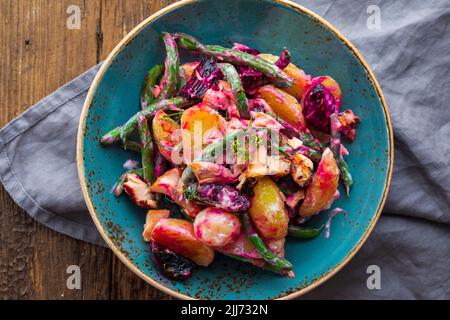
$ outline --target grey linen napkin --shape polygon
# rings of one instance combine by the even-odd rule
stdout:
[[[15,202],[36,220],[52,229],[75,238],[97,244],[106,245],[97,230],[90,217],[83,199],[78,178],[76,163],[76,137],[81,110],[88,90],[99,68],[97,66],[75,79],[33,106],[24,113],[0,130],[0,180]]]
[[[450,66],[450,2],[446,0],[425,2],[417,0],[375,1],[309,1],[298,2],[321,15],[341,30],[357,47],[373,68],[382,86],[390,107],[395,137],[395,164],[390,194],[381,219],[367,243],[350,263],[332,279],[306,296],[306,298],[381,299],[450,299],[450,168],[449,164],[450,112],[449,107],[450,93],[448,89]],[[0,131],[0,179],[14,201],[38,221],[53,229],[72,237],[100,245],[104,244],[90,218],[82,197],[77,177],[75,155],[76,134],[81,109],[89,86],[100,66],[96,66],[35,105]],[[381,268],[381,290],[368,290],[366,283],[368,277],[367,268],[375,264]],[[372,28],[378,11],[380,19],[379,28]]]

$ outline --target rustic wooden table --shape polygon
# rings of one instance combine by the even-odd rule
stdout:
[[[141,21],[156,11],[174,2],[173,0],[0,0],[0,127],[4,125],[32,105],[56,89],[104,59],[119,41]],[[0,299],[169,299],[170,297],[146,284],[125,267],[110,250],[78,241],[57,233],[37,223],[13,202],[4,189],[0,186]],[[69,290],[66,286],[67,275],[66,270],[69,265],[77,265],[81,267],[82,290]],[[72,5],[79,6],[81,14],[80,29],[67,29],[68,16],[67,8]]]

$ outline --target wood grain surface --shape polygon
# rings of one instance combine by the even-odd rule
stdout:
[[[0,0],[0,126],[3,126],[38,101],[78,75],[103,60],[119,41],[141,21],[156,11],[176,1],[166,0]],[[4,188],[0,185],[0,299],[170,299],[170,297],[146,284],[125,267],[108,249],[84,243],[59,234],[37,223],[12,201]],[[66,286],[67,277],[66,270],[69,265],[77,265],[81,267],[82,290],[69,290]],[[66,25],[68,17],[67,8],[71,5],[77,5],[81,10],[81,29],[69,30]]]

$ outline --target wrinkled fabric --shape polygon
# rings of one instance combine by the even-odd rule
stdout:
[[[84,202],[78,178],[76,162],[76,139],[81,110],[89,88],[99,68],[98,65],[42,100],[0,130],[0,180],[5,188],[17,204],[36,220],[52,229],[75,238],[97,244],[106,245],[94,225]]]
[[[428,219],[435,222],[450,223],[450,171],[449,167],[450,137],[450,92],[448,85],[450,70],[450,3],[446,0],[434,1],[412,1],[393,0],[389,1],[296,1],[322,16],[339,29],[358,49],[374,71],[385,95],[390,111],[395,135],[395,162],[391,190],[384,212]],[[368,7],[376,4],[380,10],[380,29],[370,30],[367,26],[367,20],[372,15],[367,13]]]
[[[344,269],[326,283],[304,297],[310,299],[450,299],[450,170],[449,166],[450,138],[450,92],[448,88],[450,67],[450,1],[393,0],[389,1],[355,1],[304,0],[296,1],[327,19],[352,41],[373,69],[381,85],[390,108],[395,138],[395,163],[390,193],[382,216],[373,233],[357,255]],[[75,155],[76,133],[82,106],[90,84],[98,70],[97,66],[35,105],[0,131],[0,179],[16,203],[38,221],[53,229],[72,237],[100,245],[105,245],[90,218],[82,197],[77,177]],[[368,266],[379,266],[381,274],[381,288],[370,290],[367,285]],[[374,13],[373,8],[380,9],[380,29],[368,29],[368,20]]]
[[[450,299],[450,274],[449,270],[450,262],[450,226],[421,219],[398,216],[385,215],[379,221],[368,241],[343,270],[322,285],[305,296],[306,299]],[[379,267],[380,281],[380,289],[374,288],[376,283],[373,277],[377,275],[372,271],[374,266]]]

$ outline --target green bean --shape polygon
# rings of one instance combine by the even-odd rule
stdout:
[[[162,35],[166,50],[167,55],[164,66],[164,74],[161,83],[161,95],[162,99],[166,99],[171,98],[176,94],[178,90],[179,70],[179,55],[176,42],[171,34],[164,32]]]
[[[282,276],[293,278],[295,276],[292,271],[283,271],[276,268],[270,264],[265,261],[264,260],[262,265],[260,265],[256,264],[254,260],[256,259],[251,259],[238,256],[224,253],[221,253],[228,257],[242,262],[251,264],[262,269],[273,272]]]
[[[248,100],[245,93],[240,77],[235,67],[228,63],[219,64],[221,70],[230,84],[235,98],[237,107],[241,117],[249,117],[248,104]]]
[[[129,135],[133,132],[137,125],[137,119],[139,115],[144,115],[142,116],[148,117],[152,116],[156,111],[171,108],[180,108],[194,104],[196,101],[191,100],[187,100],[181,97],[174,98],[158,101],[150,105],[144,110],[137,113],[132,117],[123,125],[115,128],[110,131],[103,136],[99,141],[104,145],[111,145],[120,141],[124,143],[126,142]]]
[[[307,157],[313,161],[316,162],[320,162],[322,156],[321,152],[320,152],[315,149],[310,148],[306,146],[301,146],[299,150],[299,153]]]
[[[142,88],[141,96],[142,98],[142,106],[145,107],[154,102],[157,100],[154,95],[153,90],[163,70],[163,66],[161,65],[156,65],[152,68],[151,68],[144,80]]]
[[[319,227],[321,228],[306,228],[290,225],[288,228],[288,235],[292,237],[306,239],[311,239],[316,237],[320,234],[324,227],[324,226]]]
[[[350,191],[353,184],[353,179],[348,166],[347,162],[341,157],[337,162],[341,174],[341,178],[343,182],[346,192],[347,196],[350,196]]]
[[[275,65],[254,55],[240,51],[231,49],[216,45],[205,45],[201,43],[195,38],[189,35],[181,33],[177,33],[175,36],[180,46],[186,49],[198,51],[208,56],[214,57],[219,61],[227,62],[231,64],[248,66],[263,73],[268,77],[274,80],[277,85],[281,87],[289,87],[293,85],[294,79],[288,76],[279,68]]]
[[[125,150],[129,150],[134,151],[140,153],[142,148],[141,147],[140,143],[133,141],[129,141],[131,140],[127,141],[122,145],[122,148]]]
[[[285,259],[279,257],[274,254],[269,250],[255,230],[248,214],[244,213],[245,214],[241,214],[241,219],[245,230],[249,238],[264,260],[273,266],[276,270],[283,271],[289,271],[293,269],[293,265]]]
[[[181,90],[186,84],[185,72],[183,68],[180,67],[179,69],[178,84],[178,92],[179,96],[181,94]]]
[[[137,120],[138,124],[139,134],[141,142],[141,156],[143,168],[143,178],[148,184],[152,184],[154,181],[154,160],[153,143],[149,126],[147,120],[143,115],[139,115]]]

